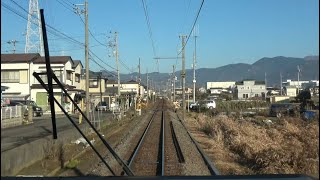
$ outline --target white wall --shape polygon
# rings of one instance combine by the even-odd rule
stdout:
[[[265,93],[265,96],[267,92],[265,84],[261,84],[254,85],[254,81],[245,81],[244,80],[243,85],[237,85],[238,93],[238,99],[246,99],[244,98],[243,98],[243,94],[248,94],[248,98],[256,97],[255,96],[257,93],[258,95],[258,97],[262,97],[262,93]]]
[[[207,82],[207,89],[214,88],[229,88],[231,86],[232,88],[235,84],[235,81],[227,81],[225,82]]]
[[[29,68],[29,64],[25,63],[19,63],[9,64],[3,63],[5,64],[1,64],[1,70],[27,70],[28,82],[26,83],[20,84],[22,83],[7,83],[1,82],[1,85],[4,86],[8,86],[9,88],[4,93],[4,94],[11,93],[19,93],[24,95],[31,94],[29,93],[30,79]],[[32,74],[31,75],[32,77]]]

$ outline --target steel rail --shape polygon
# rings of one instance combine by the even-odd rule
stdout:
[[[165,144],[164,146],[165,140],[165,117],[164,110],[162,110],[162,133],[161,131],[162,135],[161,137],[162,141],[161,154],[161,176],[164,176],[164,172],[165,168],[164,169],[165,161]]]
[[[178,114],[176,114],[179,120],[187,132],[190,138],[195,145],[197,149],[201,155],[205,162],[209,170],[212,175],[220,175],[219,171],[217,169],[205,153],[200,147],[193,137],[191,135],[186,127],[184,123],[180,118]]]
[[[180,145],[175,132],[172,121],[170,121],[171,132],[172,134],[173,141],[177,154],[178,158],[180,163],[185,163],[185,161]]]
[[[158,106],[154,111],[154,113],[153,113],[151,118],[145,130],[144,131],[144,132],[140,139],[138,144],[134,151],[133,155],[130,158],[128,165],[129,168],[131,168],[131,166],[136,157],[136,156],[138,153],[140,149],[142,144],[143,144],[144,140],[145,137],[148,131],[150,126],[152,123],[154,119],[155,114],[158,112]]]

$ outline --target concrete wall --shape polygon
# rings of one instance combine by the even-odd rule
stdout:
[[[15,176],[21,170],[46,157],[47,153],[54,148],[58,148],[64,144],[69,144],[73,140],[75,140],[81,137],[80,133],[74,128],[58,133],[58,140],[53,140],[51,135],[25,144],[9,150],[1,152],[1,176]],[[82,128],[82,132],[84,128],[82,125],[81,130]]]

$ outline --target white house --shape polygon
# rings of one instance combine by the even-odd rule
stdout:
[[[206,89],[219,88],[226,89],[234,87],[236,83],[235,81],[227,81],[225,82],[207,82],[207,85]]]
[[[139,91],[139,82],[132,80],[131,80],[127,82],[121,82],[120,85],[120,94],[133,94],[138,95]],[[106,86],[108,91],[112,94],[116,94],[118,91],[118,83],[116,81],[112,80],[108,80]],[[143,85],[141,83],[140,86],[140,91],[141,97],[144,97],[145,89]]]
[[[297,87],[295,86],[285,86],[284,89],[286,96],[292,97],[296,97],[297,95]]]
[[[45,110],[49,110],[48,95],[46,91],[31,73],[36,72],[41,73],[46,72],[45,58],[40,56],[37,52],[32,54],[1,54],[1,84],[9,87],[9,90],[3,94],[4,98],[17,99],[28,99],[34,101]],[[74,63],[74,62],[70,56],[50,56],[50,61],[51,67],[55,74],[68,92],[68,93],[73,99],[76,94],[80,93],[79,75],[81,74],[82,64],[79,62]],[[53,90],[55,98],[67,109],[70,110],[73,108],[70,104],[69,99],[68,101],[61,89],[57,85],[53,80]],[[41,79],[47,84],[47,79],[46,75],[40,75]],[[57,111],[61,111],[59,107],[56,104],[55,109]]]
[[[237,94],[238,99],[243,99],[254,98],[265,98],[267,92],[265,82],[263,81],[248,80],[244,80],[240,82],[236,82]]]

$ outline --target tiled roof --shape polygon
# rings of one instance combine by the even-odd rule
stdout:
[[[76,68],[80,63],[83,68],[83,66],[80,60],[73,60],[74,64],[73,64],[72,68]]]
[[[1,54],[1,63],[21,63],[33,61],[36,59],[38,59],[40,56],[40,54],[36,53],[32,53],[28,54]]]
[[[64,64],[68,62],[70,59],[73,66],[74,63],[71,57],[72,56],[50,56],[50,63],[53,64]],[[45,64],[45,57],[41,57],[33,61],[33,63],[38,64]]]

